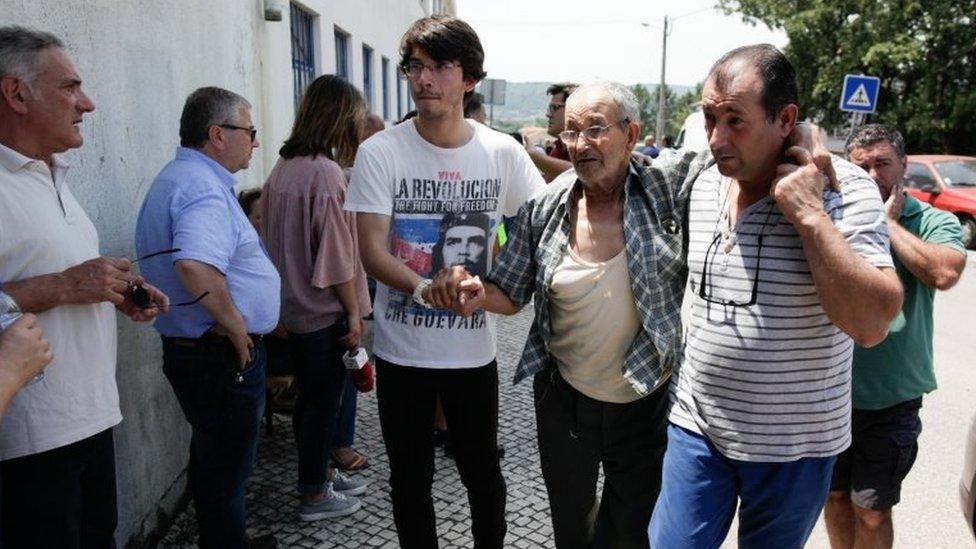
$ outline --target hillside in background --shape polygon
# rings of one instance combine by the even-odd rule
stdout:
[[[506,89],[506,105],[494,105],[493,118],[496,124],[503,122],[513,125],[524,125],[534,123],[538,120],[544,124],[545,120],[545,114],[549,99],[545,90],[553,83],[549,82],[507,82]],[[680,96],[691,90],[693,86],[675,85],[669,85],[670,90],[676,95]],[[654,90],[658,84],[642,84],[649,90]],[[486,104],[486,110],[491,111],[492,106]]]

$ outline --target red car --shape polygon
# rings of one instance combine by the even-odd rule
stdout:
[[[949,155],[907,155],[906,189],[912,196],[937,208],[954,213],[962,224],[963,244],[970,249],[976,248],[976,195],[976,157]]]

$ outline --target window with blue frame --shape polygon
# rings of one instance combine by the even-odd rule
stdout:
[[[363,88],[364,96],[368,107],[372,112],[374,108],[373,101],[373,49],[363,43],[362,52],[363,76]]]
[[[390,61],[385,57],[381,57],[381,68],[382,72],[381,76],[382,98],[382,115],[384,120],[390,120],[389,95],[389,73]]]
[[[349,34],[337,27],[336,26],[334,32],[335,40],[336,62],[336,75],[348,81],[349,79],[349,43],[350,39]]]
[[[293,73],[294,103],[297,112],[304,91],[314,78],[316,74],[314,38],[314,24],[315,16],[311,13],[294,4],[290,4],[290,13],[291,50]]]

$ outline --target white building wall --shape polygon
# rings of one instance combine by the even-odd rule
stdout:
[[[69,153],[69,184],[98,229],[103,255],[134,257],[133,238],[136,216],[143,197],[155,175],[172,157],[178,142],[179,119],[185,97],[197,87],[213,85],[236,91],[251,101],[261,147],[248,170],[237,174],[241,187],[260,186],[277,159],[277,150],[290,131],[294,114],[288,3],[283,1],[283,21],[264,21],[264,0],[0,0],[0,25],[21,24],[51,32],[62,38],[97,108],[83,122],[84,148]],[[117,371],[124,421],[115,429],[119,502],[119,525],[116,538],[120,547],[142,547],[185,495],[185,475],[189,430],[162,371],[159,338],[149,325],[134,325],[121,317]],[[431,0],[307,0],[303,5],[316,14],[318,74],[331,73],[335,68],[333,29],[336,24],[350,34],[351,82],[362,88],[362,43],[374,49],[374,99],[382,99],[380,71],[382,56],[389,58],[391,120],[397,116],[395,83],[399,38],[413,21],[425,15]]]
[[[335,31],[337,27],[349,35],[349,79],[358,89],[363,90],[363,44],[373,49],[372,78],[373,111],[382,116],[382,57],[388,58],[389,106],[388,125],[398,119],[396,85],[403,85],[403,114],[407,111],[407,87],[397,79],[397,66],[399,62],[399,41],[403,34],[414,21],[426,15],[432,7],[432,0],[305,0],[294,3],[314,15],[314,27],[317,75],[337,73]],[[289,134],[294,114],[290,33],[291,18],[287,3],[283,2],[283,21],[266,25],[268,44],[262,60],[264,77],[269,87],[264,97],[263,135],[265,142],[263,154],[265,165],[272,167],[277,158],[277,151]],[[453,10],[453,2],[445,2],[444,10]]]

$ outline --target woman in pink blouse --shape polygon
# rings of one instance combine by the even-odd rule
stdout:
[[[345,80],[328,74],[311,83],[304,94],[290,136],[279,151],[281,156],[265,183],[261,204],[265,245],[282,278],[281,323],[288,332],[299,390],[293,420],[299,458],[300,519],[308,521],[347,515],[356,512],[362,503],[355,496],[365,492],[365,483],[326,468],[347,375],[341,357],[346,350],[358,348],[364,328],[362,317],[372,312],[365,277],[358,251],[355,214],[343,210],[347,184],[342,168],[351,167],[362,135],[367,109],[360,92]]]

